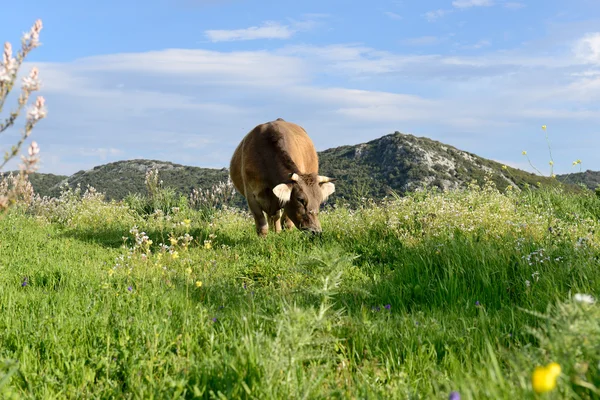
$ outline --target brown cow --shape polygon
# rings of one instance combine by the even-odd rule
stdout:
[[[258,125],[245,136],[234,152],[230,164],[230,177],[237,191],[244,196],[254,217],[258,236],[265,236],[269,229],[281,232],[281,217],[287,229],[294,225],[301,230],[319,234],[322,230],[318,217],[320,204],[335,191],[334,179],[318,175],[318,157],[312,141],[301,126],[279,119]],[[267,214],[268,221],[263,213]]]

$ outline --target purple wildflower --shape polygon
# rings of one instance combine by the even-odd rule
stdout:
[[[131,292],[132,291],[132,287],[130,286],[126,289]]]
[[[24,287],[28,285],[28,277],[24,277],[23,281],[21,286]]]
[[[391,304],[386,304],[385,307],[388,311],[389,310],[391,309]]]
[[[480,306],[480,302],[478,301],[476,301],[475,304],[475,306],[479,307]]]
[[[213,322],[217,322],[217,317],[215,317],[213,318],[212,319]]]
[[[246,282],[244,282],[243,285],[243,289],[246,290],[247,288]]]
[[[449,396],[449,400],[460,400],[460,396],[459,392],[455,391],[452,391]]]

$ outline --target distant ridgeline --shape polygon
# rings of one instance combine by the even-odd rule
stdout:
[[[590,171],[560,175],[554,180],[510,167],[503,169],[502,164],[430,139],[396,132],[368,142],[352,146],[342,146],[319,152],[321,174],[337,178],[335,193],[327,202],[343,201],[355,205],[363,198],[380,199],[389,195],[390,189],[400,194],[422,187],[434,187],[450,189],[463,188],[473,180],[483,184],[485,174],[489,174],[499,189],[503,189],[510,185],[521,187],[528,185],[536,187],[538,183],[555,186],[563,182],[572,190],[581,190],[580,183],[593,190],[600,184],[600,172]],[[107,199],[121,200],[130,193],[146,195],[145,176],[150,169],[157,169],[164,188],[171,188],[182,195],[189,196],[193,189],[208,189],[228,179],[228,170],[187,166],[162,161],[137,159],[104,164],[87,171],[80,171],[70,176],[36,173],[30,177],[34,190],[42,196],[59,196],[60,186],[66,183],[73,188],[79,184],[83,191],[89,185],[105,195]],[[234,204],[245,206],[245,200],[236,194]]]

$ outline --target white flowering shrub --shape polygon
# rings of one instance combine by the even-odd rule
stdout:
[[[14,57],[11,42],[5,42],[0,65],[0,135],[14,125],[17,119],[27,105],[32,93],[40,89],[39,71],[36,67],[32,68],[29,74],[22,79],[21,93],[18,98],[17,106],[9,111],[9,115],[5,118],[1,117],[7,98],[15,86],[19,69],[29,53],[40,45],[39,38],[42,27],[42,20],[37,20],[29,32],[25,33],[21,40],[21,48]],[[4,183],[0,184],[0,211],[6,210],[10,206],[22,199],[25,194],[25,200],[30,200],[26,195],[28,186],[26,182],[29,174],[37,170],[39,147],[34,140],[28,148],[28,156],[22,156],[22,163],[19,167],[21,171],[17,177],[12,176],[8,178],[0,176],[0,178]],[[25,126],[18,141],[10,150],[6,151],[0,167],[0,171],[18,154],[23,144],[29,137],[35,125],[46,116],[45,100],[42,96],[38,96],[34,104],[27,112]]]

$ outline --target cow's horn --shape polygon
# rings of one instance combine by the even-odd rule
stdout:
[[[337,179],[334,178],[331,178],[324,176],[319,176],[318,178],[318,182],[321,183],[333,182]]]
[[[295,173],[291,173],[290,175],[290,179],[293,181],[297,182],[299,180],[299,176]]]

